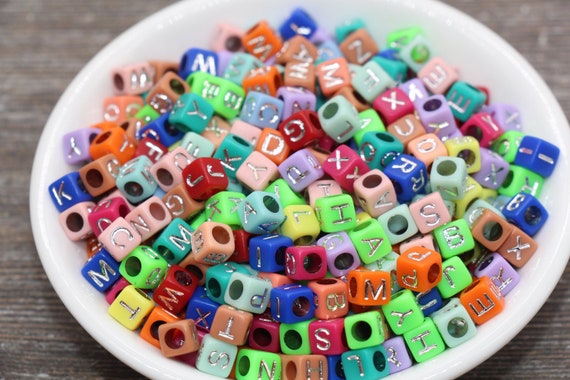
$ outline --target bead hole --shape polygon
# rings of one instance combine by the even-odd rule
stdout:
[[[452,337],[456,338],[460,338],[462,337],[468,332],[469,326],[464,318],[459,317],[455,317],[448,322],[447,328],[448,332]]]
[[[301,336],[298,332],[293,330],[290,330],[285,333],[283,338],[284,342],[288,348],[292,350],[296,350],[300,348],[302,344],[302,338]]]
[[[503,234],[503,230],[502,226],[498,223],[494,221],[490,221],[486,223],[485,224],[482,232],[484,237],[489,241],[496,241],[500,239]]]
[[[248,374],[250,367],[250,361],[248,357],[246,356],[242,356],[240,359],[238,366],[238,370],[241,375],[244,376],[247,374]]]
[[[238,36],[231,36],[226,39],[225,43],[225,47],[228,51],[235,52],[241,49],[242,45],[241,38]]]
[[[464,160],[467,166],[469,167],[474,163],[476,158],[476,154],[471,150],[470,149],[466,149],[461,151],[456,156]]]
[[[304,297],[298,297],[293,303],[292,308],[293,306],[293,314],[299,317],[303,317],[304,316],[309,312],[310,308],[310,302],[308,298]]]
[[[167,346],[172,349],[177,349],[183,346],[185,342],[185,335],[183,331],[177,328],[173,328],[169,330],[168,330],[165,335],[165,339],[164,339]]]
[[[375,368],[380,372],[384,371],[384,370],[386,366],[386,359],[383,353],[379,351],[375,351],[373,355],[373,363]]]
[[[100,171],[96,169],[89,169],[86,173],[85,178],[88,185],[94,188],[96,188],[100,187],[103,183],[103,177]]]
[[[127,274],[132,277],[134,277],[138,275],[141,271],[141,262],[139,258],[133,256],[126,259],[125,268]]]
[[[439,99],[431,99],[429,100],[423,104],[423,109],[426,111],[430,112],[434,111],[438,109],[442,106],[442,101]]]
[[[455,173],[457,169],[457,167],[456,163],[450,160],[444,160],[438,164],[436,169],[437,173],[443,176],[447,176],[451,175]]]
[[[354,258],[351,254],[347,253],[342,253],[336,257],[334,261],[334,265],[336,269],[341,270],[346,270],[352,267],[354,263]]]
[[[177,283],[181,285],[186,287],[192,285],[193,281],[191,274],[187,272],[179,270],[176,270],[174,274],[174,278]]]
[[[303,266],[306,272],[311,273],[316,273],[321,269],[322,265],[322,260],[320,256],[318,254],[314,253],[309,253],[311,254],[306,255],[303,262]]]
[[[133,181],[129,181],[124,185],[124,189],[127,194],[134,197],[137,197],[142,195],[144,191],[143,187],[138,183]]]
[[[122,91],[124,88],[124,81],[122,76],[118,73],[113,76],[113,81],[114,85],[117,90]]]
[[[525,222],[529,224],[530,225],[539,225],[542,220],[542,213],[540,209],[536,206],[530,206],[525,210],[524,217]]]
[[[440,265],[436,264],[432,264],[429,269],[428,274],[428,282],[433,283],[437,281],[440,275],[441,271]]]
[[[252,335],[254,341],[259,345],[265,347],[269,346],[272,342],[273,341],[272,337],[270,333],[267,329],[263,328],[260,327],[253,330]]]
[[[216,298],[221,296],[221,286],[219,282],[215,279],[209,279],[208,282],[207,287],[210,293],[213,297],[217,297]]]
[[[408,222],[406,218],[404,216],[400,215],[394,215],[388,219],[388,223],[387,223],[389,231],[394,234],[396,235],[400,235],[406,232],[408,228]]]
[[[352,336],[357,340],[361,342],[367,341],[372,335],[372,328],[370,324],[368,322],[364,321],[357,321],[352,327],[351,332]]]
[[[163,185],[166,186],[170,186],[174,183],[174,179],[172,175],[167,169],[163,168],[159,168],[156,173],[156,177],[155,179]]]
[[[263,203],[266,208],[270,211],[274,213],[278,212],[280,209],[279,203],[276,201],[274,197],[267,195],[263,197]]]
[[[329,119],[333,117],[337,114],[339,107],[339,106],[336,102],[332,102],[325,106],[325,107],[322,114],[326,119]]]
[[[69,230],[73,232],[80,232],[84,225],[84,219],[79,213],[73,212],[67,216],[66,221],[66,225]]]
[[[211,232],[212,236],[217,243],[222,244],[227,244],[230,240],[230,235],[228,231],[224,228],[220,226],[217,226],[213,227]]]
[[[362,183],[365,188],[370,189],[375,188],[381,184],[383,180],[382,176],[374,174],[368,176],[363,179]]]
[[[149,207],[149,211],[151,215],[155,220],[160,221],[164,220],[167,216],[167,215],[164,208],[161,203],[156,202],[152,202]]]
[[[182,83],[177,79],[171,79],[169,82],[169,86],[172,90],[174,92],[179,95],[183,94],[185,91],[185,89]]]
[[[243,282],[239,280],[234,280],[231,284],[229,290],[228,289],[228,294],[233,300],[237,300],[238,299],[242,296],[244,288]]]

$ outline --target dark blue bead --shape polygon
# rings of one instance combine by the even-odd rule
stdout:
[[[81,202],[92,200],[92,196],[86,190],[80,178],[78,170],[67,174],[61,177],[49,185],[48,190],[51,198],[55,206],[59,212],[62,212],[74,205]]]
[[[548,212],[538,199],[532,195],[527,193],[521,192],[512,197],[503,207],[501,211],[507,220],[518,227],[523,231],[530,236],[534,236],[545,223],[549,216]]]
[[[179,141],[183,136],[185,134],[173,125],[168,120],[170,113],[168,112],[155,119],[147,124],[138,131],[137,139],[141,139],[145,137],[149,137],[159,142],[164,146],[168,147]]]
[[[84,278],[96,289],[101,292],[105,291],[115,283],[120,277],[119,266],[121,265],[103,248],[96,253],[84,266],[81,271]]]
[[[521,141],[514,159],[514,164],[520,166],[524,167],[544,177],[547,177],[551,175],[556,165],[560,151],[558,147],[546,141],[536,137],[530,136],[524,136]]]
[[[183,54],[180,62],[178,74],[181,78],[185,79],[194,72],[199,71],[206,72],[214,75],[218,75],[218,66],[219,62],[217,53],[209,50],[197,48],[191,48]]]
[[[341,355],[327,355],[328,375],[329,380],[344,380],[346,379],[342,365]]]
[[[220,304],[212,300],[207,296],[205,288],[202,286],[198,286],[189,301],[186,311],[186,319],[193,319],[198,327],[209,332],[216,312]]]
[[[425,188],[427,181],[427,171],[424,163],[411,155],[404,154],[400,154],[391,162],[387,166],[384,170],[384,172],[390,179],[393,182],[397,197],[399,203],[406,203],[412,200],[416,195],[424,193]]]
[[[443,307],[443,301],[441,296],[438,290],[434,287],[429,291],[425,293],[415,293],[418,304],[422,310],[424,315],[426,317]]]
[[[255,270],[263,272],[279,272],[284,270],[284,263],[285,249],[288,247],[293,245],[293,240],[286,236],[275,234],[253,236],[249,241],[249,265]]]
[[[270,296],[271,312],[273,319],[279,322],[290,324],[309,320],[314,317],[315,306],[314,301],[314,293],[309,287],[297,284],[290,284],[277,287],[272,289]]]
[[[287,19],[282,24],[279,29],[282,38],[286,40],[298,34],[303,36],[308,39],[314,34],[317,29],[317,23],[306,11],[301,8],[295,8]]]

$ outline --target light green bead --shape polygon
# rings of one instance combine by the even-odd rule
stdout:
[[[459,293],[471,284],[472,280],[471,274],[464,263],[457,255],[442,262],[442,280],[437,284],[437,288],[443,298],[449,298]]]
[[[418,34],[409,41],[409,42],[400,49],[400,59],[407,64],[412,71],[417,72],[432,58],[432,49],[431,44],[428,39],[421,34]]]
[[[345,317],[344,324],[348,347],[351,349],[358,349],[380,345],[385,340],[383,322],[379,311],[370,311],[356,314]]]
[[[394,86],[396,82],[393,79],[376,60],[373,59],[363,64],[360,70],[356,70],[352,76],[351,81],[352,86],[364,99],[370,103],[387,89]]]
[[[322,231],[327,233],[351,230],[356,226],[356,212],[353,199],[349,194],[338,194],[336,195],[325,196],[316,199],[315,204],[315,211],[321,227]]]
[[[281,349],[284,354],[293,355],[307,355],[311,353],[309,337],[309,324],[315,319],[308,319],[310,320],[289,324],[281,322],[279,330]]]
[[[238,347],[214,338],[210,334],[206,334],[203,338],[201,344],[200,349],[196,358],[196,368],[202,372],[223,378],[229,377],[238,353]]]
[[[135,114],[135,118],[143,120],[144,124],[147,124],[152,121],[156,119],[160,116],[160,113],[155,110],[150,104],[145,104],[144,106],[140,108],[138,112]]]
[[[465,219],[458,219],[447,223],[444,225],[437,228],[433,231],[433,236],[436,241],[443,259],[447,259],[451,257],[460,255],[473,249],[475,245],[475,242],[468,224]]]
[[[484,105],[487,97],[485,93],[468,83],[463,81],[456,81],[447,92],[446,98],[454,116],[456,118],[462,122],[466,121]]]
[[[418,26],[412,26],[410,27],[396,30],[388,33],[386,40],[388,48],[400,50],[404,46],[409,43],[414,38],[418,35],[423,33],[422,29]]]
[[[408,68],[404,62],[379,56],[376,56],[371,59],[379,64],[382,68],[396,83],[402,83],[407,80]]]
[[[237,210],[241,203],[246,197],[243,193],[230,191],[222,191],[217,193],[206,200],[204,207],[204,212],[208,221],[220,222],[228,225],[233,229],[241,229],[241,224]]]
[[[153,243],[152,248],[170,264],[175,264],[180,262],[191,250],[191,234],[194,229],[187,223],[183,219],[175,218],[169,224],[160,234]]]
[[[458,298],[451,298],[447,304],[441,309],[436,311],[430,315],[446,345],[450,347],[455,347],[474,337],[477,332],[476,327],[469,315],[467,311]]]
[[[386,321],[395,334],[400,335],[419,326],[424,321],[424,315],[412,291],[408,289],[404,289],[392,295],[389,303],[385,305],[382,305],[382,311]]]
[[[359,146],[361,145],[364,134],[368,132],[386,132],[386,128],[378,113],[374,109],[370,108],[359,113],[360,124],[360,128],[353,137],[355,142]]]
[[[335,95],[323,104],[318,111],[318,115],[322,130],[337,143],[342,143],[350,139],[360,128],[360,121],[358,112],[348,99],[341,95]]]
[[[273,193],[279,198],[280,202],[284,208],[293,205],[306,205],[307,203],[304,197],[300,194],[295,192],[284,179],[280,178],[269,184],[269,186],[264,190],[267,192]]]
[[[150,247],[141,245],[137,247],[122,260],[119,269],[122,276],[131,284],[137,288],[142,289],[153,289],[157,287],[164,277],[168,268],[168,262]]]
[[[185,149],[191,156],[195,158],[204,157],[211,157],[215,150],[215,145],[210,141],[201,135],[194,132],[186,132],[180,142],[179,146]]]
[[[453,157],[441,156],[435,158],[430,171],[430,182],[431,190],[440,192],[441,195],[444,200],[459,200],[463,198],[465,193],[467,182],[467,167],[465,161],[458,157]]]
[[[515,165],[511,165],[507,176],[498,190],[498,194],[512,197],[521,192],[530,194],[538,198],[540,195],[544,182],[544,178],[538,174],[530,170],[520,166]]]
[[[281,358],[280,354],[247,348],[243,348],[239,350],[236,361],[236,380],[248,380],[252,379],[261,380],[281,380],[282,368]]]
[[[392,246],[386,233],[380,224],[376,219],[369,218],[347,232],[363,264],[369,264],[380,259],[392,251]]]
[[[189,75],[186,80],[191,89],[191,93],[198,94],[213,107],[215,113],[227,119],[235,118],[241,110],[245,97],[245,90],[239,85],[228,79],[212,75],[201,71],[197,71]]]
[[[404,339],[414,359],[419,363],[424,362],[435,357],[440,354],[445,350],[445,344],[436,326],[431,318],[427,317],[421,325],[409,331],[404,334]]]
[[[377,218],[378,221],[385,232],[391,244],[397,244],[415,235],[419,231],[417,226],[415,223],[407,204],[401,204],[389,210]]]
[[[492,145],[492,150],[497,153],[505,159],[509,164],[513,163],[522,139],[526,134],[522,132],[515,130],[510,130],[504,132],[501,136],[494,141]]]

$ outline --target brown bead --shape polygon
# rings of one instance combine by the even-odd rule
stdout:
[[[339,47],[341,51],[346,58],[348,62],[360,65],[364,64],[380,51],[377,44],[367,30],[363,28],[361,28],[348,35],[341,43]]]

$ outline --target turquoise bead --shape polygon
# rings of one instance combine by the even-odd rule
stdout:
[[[225,262],[227,263],[218,264],[210,267],[206,270],[205,287],[208,298],[220,304],[224,304],[224,297],[230,281],[231,276],[236,272],[248,275],[248,270],[240,264]]]
[[[203,338],[196,359],[195,365],[197,369],[205,373],[224,378],[228,377],[234,365],[238,352],[238,347],[214,338],[210,334],[206,334]]]
[[[450,347],[454,347],[459,345],[474,337],[476,334],[476,327],[469,315],[467,311],[458,298],[451,298],[447,304],[441,309],[431,314],[430,316],[437,327],[446,345]]]
[[[485,102],[487,97],[485,93],[468,83],[463,81],[456,81],[447,92],[446,98],[454,117],[463,122],[467,121],[474,113],[481,109]]]
[[[231,81],[236,84],[241,86],[243,80],[250,70],[262,67],[264,65],[262,62],[252,55],[244,52],[235,52],[232,56],[222,75],[222,77]]]
[[[194,229],[185,221],[180,218],[174,218],[169,224],[159,235],[153,243],[152,248],[170,264],[178,264],[191,250],[191,234]]]
[[[370,131],[363,134],[359,148],[359,153],[361,157],[368,165],[372,169],[385,169],[395,158],[399,154],[404,152],[404,147],[403,143],[388,132],[374,132]]]
[[[153,164],[151,160],[146,156],[139,156],[122,165],[115,180],[117,188],[124,194],[128,201],[132,204],[138,204],[154,195],[155,192],[158,188],[158,184],[151,174],[150,169]]]
[[[205,99],[198,95],[193,93],[187,93],[180,96],[176,102],[169,116],[168,121],[175,127],[184,133],[192,131],[198,133],[203,132],[212,117],[214,113],[214,108]]]
[[[364,64],[360,69],[355,71],[351,79],[352,86],[366,101],[370,103],[387,89],[394,86],[396,83],[378,62],[373,59]]]
[[[254,191],[247,196],[238,209],[239,218],[244,230],[251,233],[260,234],[264,234],[272,232],[278,228],[285,219],[284,212],[279,200],[275,194],[263,191]]]
[[[402,83],[406,81],[407,77],[408,68],[406,64],[399,60],[390,59],[380,56],[376,56],[371,59],[381,66],[382,68],[394,81],[398,83]]]
[[[360,122],[359,115],[355,107],[342,95],[335,95],[327,101],[319,108],[318,113],[319,118],[322,128],[325,132],[330,137],[338,143],[342,143],[350,139],[360,128]]]
[[[342,365],[346,379],[379,379],[385,377],[389,374],[389,368],[386,351],[382,345],[370,347],[346,351],[341,355]]]
[[[236,173],[239,168],[254,149],[252,144],[244,139],[232,133],[228,133],[214,154],[213,157],[220,160],[228,177],[231,179],[236,179]]]
[[[342,41],[351,33],[357,30],[362,28],[366,28],[366,25],[363,19],[359,18],[354,18],[356,19],[349,20],[339,25],[335,29],[336,41]]]

